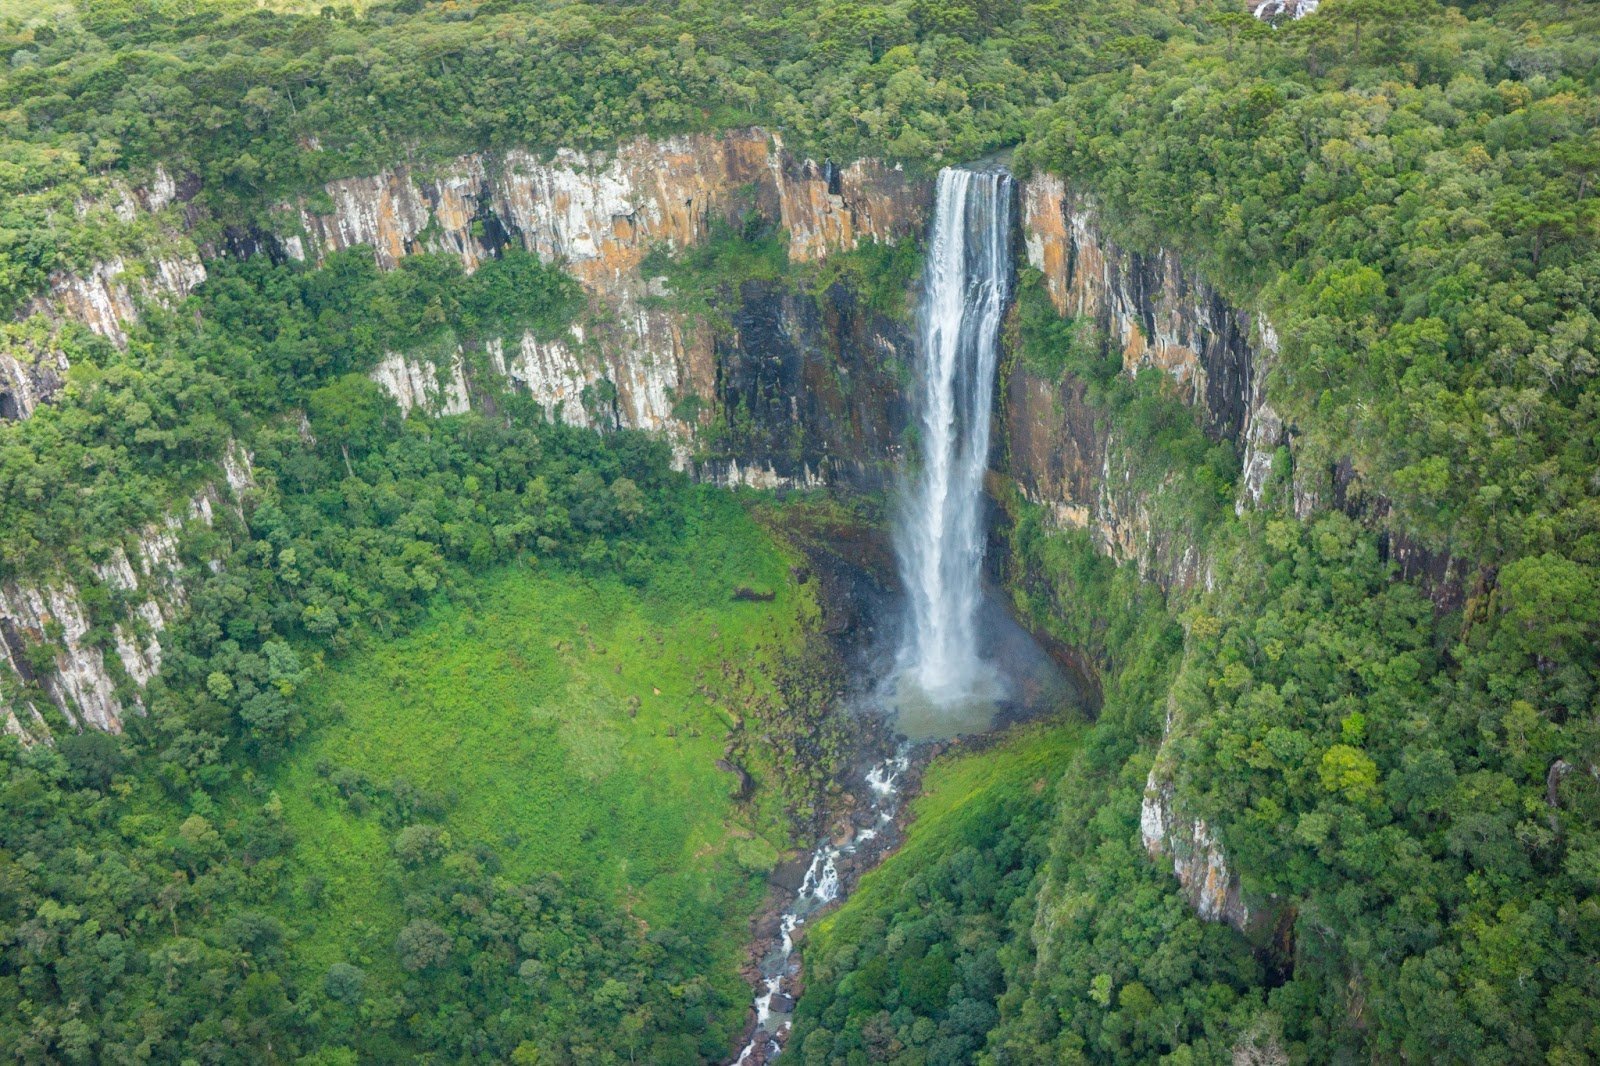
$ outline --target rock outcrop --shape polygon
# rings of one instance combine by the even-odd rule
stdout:
[[[1205,819],[1185,817],[1175,809],[1178,794],[1169,770],[1158,766],[1151,769],[1142,801],[1140,823],[1141,841],[1153,860],[1170,860],[1175,875],[1195,911],[1201,918],[1212,921],[1224,921],[1243,932],[1250,930],[1253,915],[1243,896],[1238,877],[1229,866],[1225,850]]]
[[[120,731],[127,713],[143,710],[138,695],[162,665],[161,634],[187,602],[186,570],[178,550],[185,525],[214,526],[220,508],[236,509],[253,483],[249,455],[235,445],[224,457],[222,484],[200,490],[180,509],[111,549],[106,559],[79,576],[56,574],[41,579],[0,581],[0,652],[12,675],[0,678],[0,728],[29,740],[49,735],[50,728],[39,702],[42,697],[73,727]],[[98,584],[110,593],[91,598],[84,594],[85,583]]]
[[[126,232],[111,237],[128,245],[122,254],[113,254],[77,270],[59,270],[50,276],[47,289],[37,294],[21,308],[18,318],[35,317],[53,324],[76,323],[122,347],[127,341],[127,329],[137,320],[141,304],[152,301],[164,303],[184,297],[207,277],[200,250],[187,233],[191,218],[186,207],[199,188],[195,184],[179,182],[158,165],[144,185],[132,186],[115,179],[106,181],[97,199],[76,204],[76,212],[85,218],[104,219],[108,230],[120,228]],[[0,348],[0,421],[29,417],[39,404],[51,401],[70,367],[65,351],[57,344],[46,342]],[[59,330],[46,331],[53,339]]]

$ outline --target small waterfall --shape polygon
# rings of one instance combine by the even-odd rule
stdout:
[[[984,552],[983,477],[987,466],[999,330],[1010,292],[1013,184],[1005,170],[945,168],[938,176],[936,205],[919,306],[918,405],[921,460],[897,513],[894,542],[909,604],[909,620],[897,667],[903,696],[906,683],[934,707],[951,707],[996,695],[999,677],[980,655],[977,618],[982,599],[982,561]]]

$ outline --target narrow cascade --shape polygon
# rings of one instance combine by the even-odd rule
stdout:
[[[920,699],[937,709],[997,698],[1000,686],[998,673],[982,656],[977,622],[983,599],[981,574],[984,550],[983,477],[987,466],[1000,325],[1010,293],[1013,181],[1005,170],[946,168],[939,173],[935,212],[919,306],[918,407],[921,461],[906,488],[895,522],[894,541],[910,614],[898,661],[899,703]]]

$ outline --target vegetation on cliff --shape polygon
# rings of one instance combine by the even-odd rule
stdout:
[[[1031,373],[1081,384],[1089,409],[1116,429],[1128,478],[1159,531],[1209,560],[1205,582],[1164,596],[1014,500],[1008,585],[1023,616],[1096,662],[1106,696],[1101,719],[1072,740],[1032,733],[988,767],[948,769],[906,851],[817,936],[799,1054],[827,1061],[1349,1061],[1357,1058],[1580,1062],[1600,1058],[1600,785],[1600,503],[1600,363],[1600,25],[1590,4],[1327,0],[1315,18],[1268,28],[1230,2],[691,4],[396,3],[328,5],[96,0],[0,14],[0,309],[21,314],[59,271],[157,254],[184,206],[118,213],[117,188],[167,175],[199,196],[198,238],[242,248],[287,195],[312,195],[325,180],[474,148],[607,146],[624,137],[763,122],[815,154],[886,156],[922,168],[1019,143],[1018,164],[1061,173],[1091,196],[1130,248],[1175,247],[1241,305],[1266,311],[1282,341],[1269,393],[1291,428],[1258,511],[1232,512],[1238,460],[1150,370],[1132,377],[1083,325],[1058,322],[1036,286],[1022,286],[1017,343]],[[455,258],[419,254],[384,275],[359,248],[314,267],[217,257],[204,287],[169,313],[151,308],[125,348],[36,314],[0,330],[8,352],[63,351],[73,367],[58,401],[0,429],[0,573],[86,569],[204,486],[233,448],[252,457],[255,487],[184,545],[197,580],[126,739],[62,732],[55,746],[0,741],[0,1041],[24,1061],[345,1061],[411,1055],[468,1061],[687,1061],[716,1055],[738,1018],[732,943],[785,813],[809,815],[821,770],[778,775],[779,754],[813,725],[770,691],[800,624],[781,558],[734,505],[691,491],[658,440],[567,430],[507,390],[456,419],[405,419],[367,375],[388,351],[433,360],[525,328],[553,336],[577,313],[576,286],[550,265],[511,251],[465,278]],[[755,283],[814,293],[839,282],[891,318],[915,251],[872,247],[798,276],[759,225],[664,263],[688,309],[726,317]],[[1141,799],[1162,738],[1187,813],[1215,833],[1265,929],[1204,923],[1140,844]],[[658,718],[653,689],[694,706],[702,667],[738,657],[715,700],[742,695],[771,725],[739,751],[776,778],[730,839],[715,835],[731,807],[707,726]],[[638,759],[702,795],[644,827]],[[777,606],[725,603],[690,571],[711,561],[780,595]],[[627,635],[686,620],[722,633],[624,656]],[[469,784],[474,775],[514,796],[506,808],[542,836],[510,840]],[[88,591],[93,646],[113,647],[107,588]],[[525,605],[475,659],[455,641]],[[756,437],[731,409],[711,436],[729,449]],[[514,715],[543,720],[549,743],[520,747]],[[936,806],[961,774],[977,776],[964,809]],[[593,792],[554,795],[552,779],[594,774]],[[1400,555],[1431,564],[1427,583],[1398,580]],[[472,743],[441,743],[445,714],[475,730]],[[411,693],[429,690],[440,717],[411,720]],[[26,683],[6,697],[50,704]]]

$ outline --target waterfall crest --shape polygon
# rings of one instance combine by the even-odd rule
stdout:
[[[982,599],[982,563],[984,552],[983,477],[987,466],[1000,325],[1010,293],[1013,192],[1012,177],[1003,170],[946,168],[940,172],[918,316],[919,325],[917,406],[921,461],[909,477],[895,522],[894,542],[910,613],[898,662],[898,683],[903,693],[908,684],[930,704],[947,707],[997,695],[998,676],[981,655],[977,621]]]

